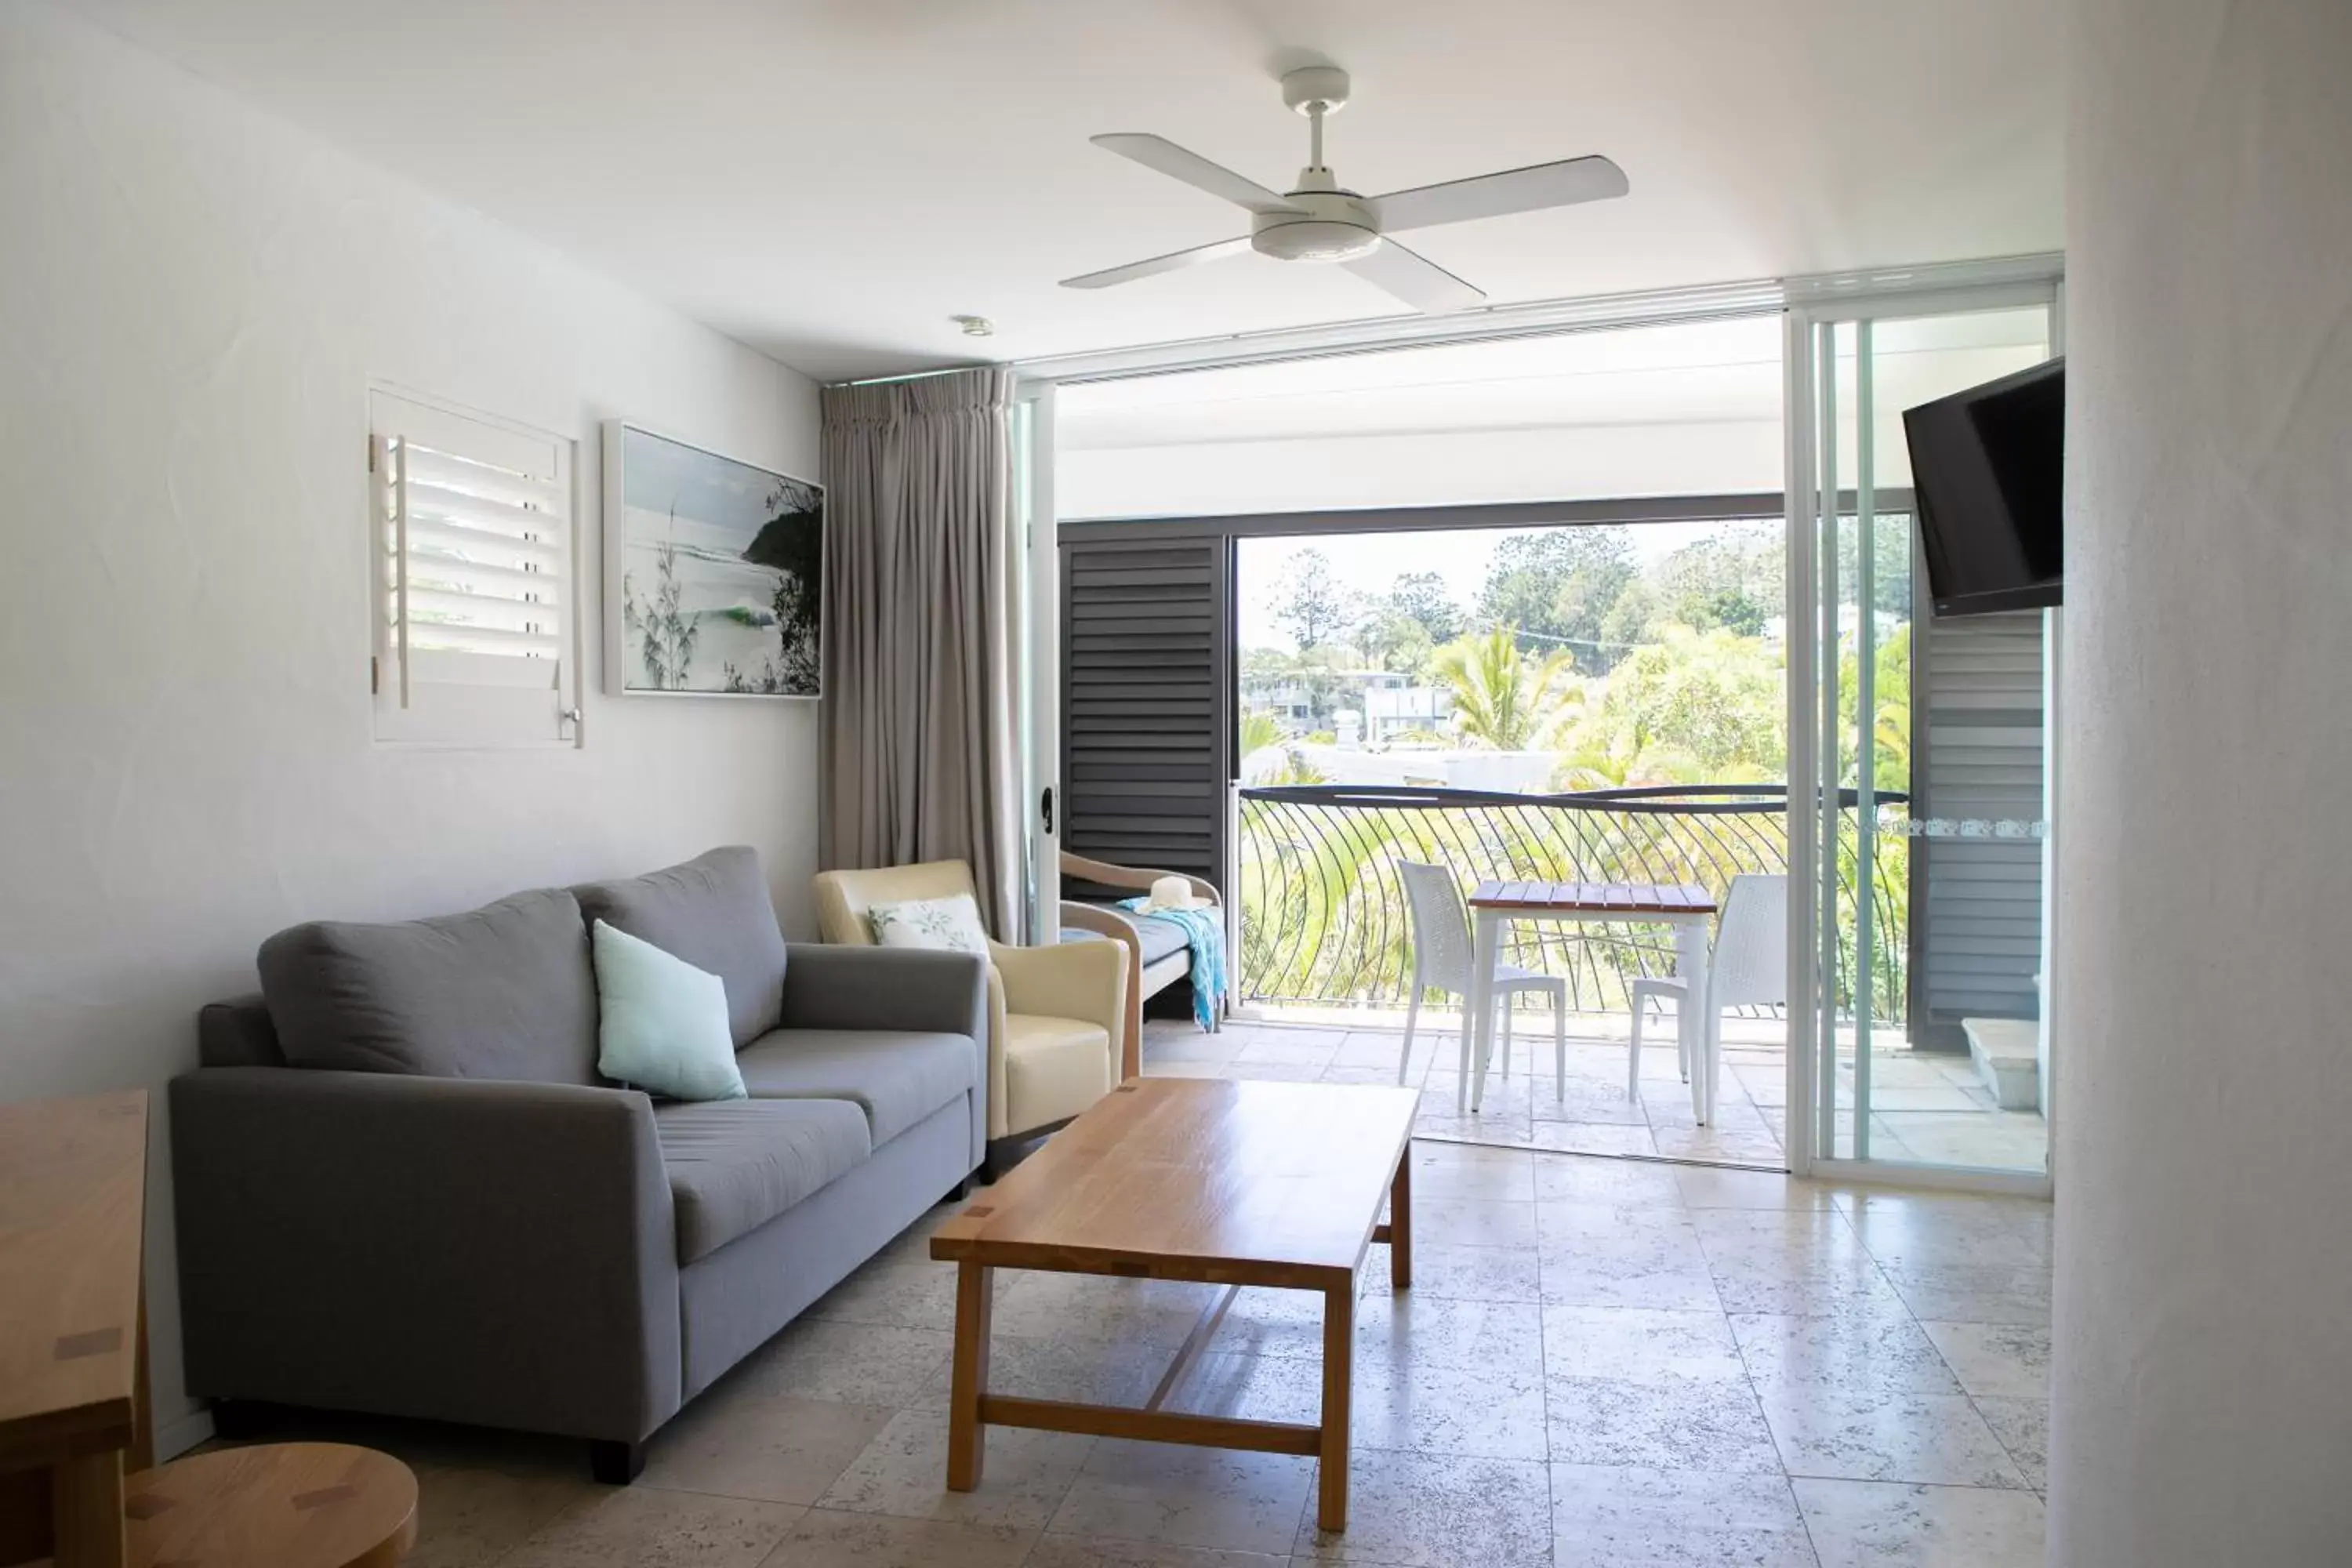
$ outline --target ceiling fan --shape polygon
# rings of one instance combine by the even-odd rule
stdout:
[[[1063,280],[1063,286],[1094,289],[1239,254],[1246,248],[1285,261],[1336,262],[1423,312],[1439,313],[1482,303],[1485,293],[1389,237],[1400,231],[1622,196],[1630,189],[1623,172],[1606,156],[1584,156],[1367,197],[1342,187],[1323,159],[1323,121],[1349,101],[1349,78],[1334,67],[1294,68],[1281,78],[1285,103],[1310,120],[1310,158],[1293,190],[1280,195],[1154,134],[1128,132],[1094,136],[1093,143],[1237,205],[1253,215],[1251,234]]]

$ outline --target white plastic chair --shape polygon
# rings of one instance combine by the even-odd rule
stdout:
[[[1723,902],[1707,971],[1707,995],[1704,1000],[1700,1045],[1705,1056],[1697,1064],[1689,1059],[1687,1037],[1678,1030],[1678,1062],[1685,1083],[1696,1069],[1701,1075],[1704,1121],[1713,1122],[1722,1010],[1734,1005],[1786,1003],[1787,876],[1747,874],[1733,877]],[[1628,1100],[1637,1099],[1645,1001],[1675,997],[1679,1014],[1691,1005],[1686,981],[1675,977],[1636,979],[1631,986],[1633,1014],[1628,1069]]]
[[[1399,1068],[1399,1083],[1404,1083],[1423,995],[1430,987],[1465,997],[1465,1042],[1473,1032],[1465,1010],[1474,967],[1474,951],[1459,889],[1445,868],[1428,864],[1400,863],[1398,867],[1407,897],[1412,931],[1413,968],[1407,1021]],[[1565,1098],[1565,1017],[1568,995],[1566,980],[1497,962],[1492,993],[1503,1005],[1499,1034],[1501,1072],[1508,1076],[1512,1039],[1511,996],[1520,993],[1542,993],[1553,998],[1557,1095]]]

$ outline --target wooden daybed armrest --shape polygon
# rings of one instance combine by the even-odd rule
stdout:
[[[1192,895],[1223,905],[1217,887],[1203,879],[1166,870],[1125,867],[1089,858],[1064,850],[1060,852],[1060,874],[1103,886],[1148,892],[1154,881],[1163,877],[1181,876],[1191,888]]]

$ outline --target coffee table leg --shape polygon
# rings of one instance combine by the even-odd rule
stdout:
[[[952,1356],[947,1488],[953,1491],[973,1491],[982,1474],[985,1427],[980,1418],[980,1406],[986,1391],[992,1300],[992,1268],[963,1260],[958,1264],[958,1288]]]
[[[1411,1174],[1412,1158],[1410,1142],[1400,1158],[1392,1183],[1390,1205],[1390,1240],[1392,1289],[1408,1289],[1412,1282]]]
[[[1352,1366],[1354,1282],[1352,1276],[1346,1285],[1327,1290],[1324,1310],[1322,1407],[1320,1428],[1318,1524],[1321,1531],[1338,1532],[1346,1529]]]

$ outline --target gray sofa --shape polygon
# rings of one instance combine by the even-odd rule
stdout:
[[[171,1131],[186,1384],[229,1427],[268,1405],[360,1411],[530,1430],[588,1438],[597,1478],[624,1483],[637,1472],[643,1441],[690,1400],[944,1196],[960,1191],[985,1152],[985,964],[973,954],[785,944],[753,852],[736,847],[635,879],[519,895],[467,914],[394,925],[311,924],[279,933],[261,948],[262,994],[208,1005],[200,1017],[201,1067],[171,1084]],[[586,930],[600,918],[723,978],[748,1100],[667,1104],[597,1077],[596,994]]]

